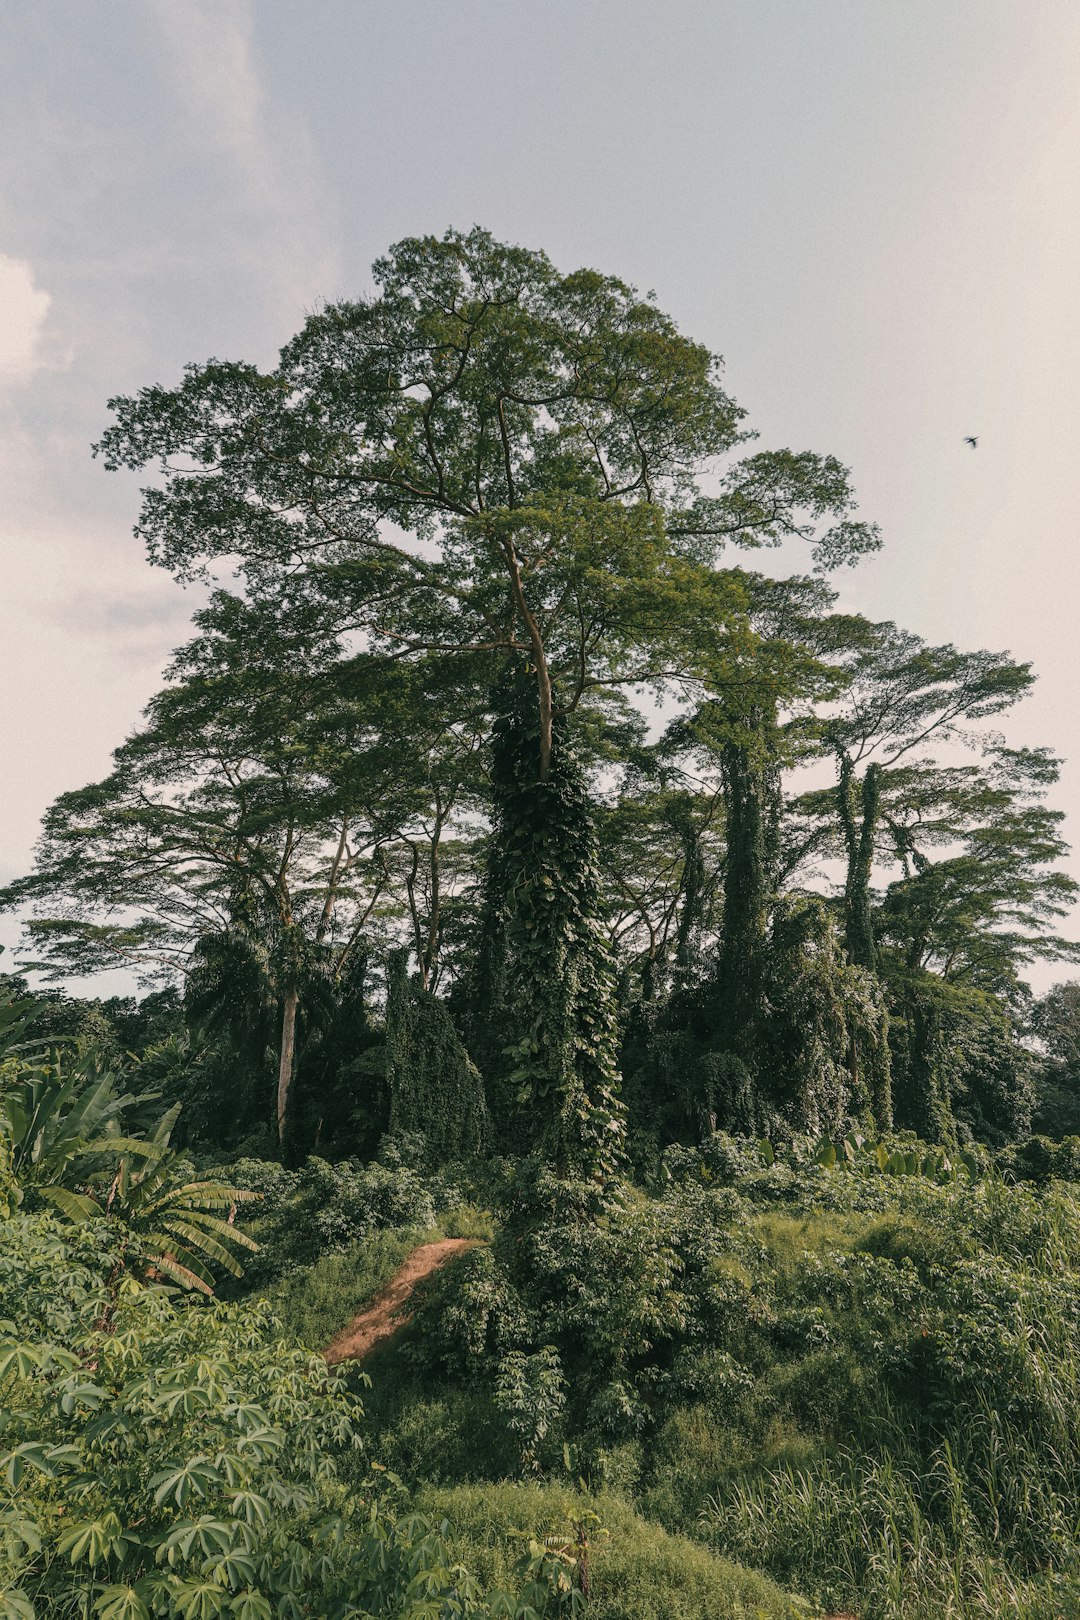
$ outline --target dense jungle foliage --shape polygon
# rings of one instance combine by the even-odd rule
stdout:
[[[1080,983],[1034,997],[1024,975],[1035,961],[1075,962],[1053,752],[1007,743],[998,727],[1035,677],[1006,653],[966,652],[845,611],[830,576],[879,547],[835,457],[756,448],[713,356],[628,285],[473,232],[400,242],[374,267],[375,293],[313,314],[272,371],[216,360],[112,405],[99,451],[110,469],[149,470],[138,529],[154,562],[205,585],[194,631],[105,780],[65,794],[48,810],[34,868],[0,893],[26,920],[21,970],[0,980],[0,1620],[502,1615],[657,1620],[854,1613],[868,1620],[1080,1615]],[[421,1289],[410,1324],[360,1369],[319,1355],[418,1244],[450,1236],[472,1245]],[[102,1000],[69,993],[66,981],[124,966],[145,993]]]

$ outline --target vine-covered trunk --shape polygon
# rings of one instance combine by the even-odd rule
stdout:
[[[491,1116],[505,1150],[540,1154],[562,1173],[604,1177],[617,1163],[622,1132],[617,1055],[616,982],[610,949],[599,915],[596,839],[583,772],[568,743],[565,721],[556,721],[549,752],[541,747],[543,720],[537,711],[535,673],[520,665],[510,670],[499,692],[492,748],[493,827],[489,846],[482,953],[473,996],[473,1049],[485,1076]]]
[[[702,915],[706,877],[700,833],[688,808],[684,808],[674,821],[683,851],[682,897],[679,908],[674,957],[675,981],[680,988],[690,982],[701,953]]]
[[[874,843],[880,809],[881,773],[878,764],[869,765],[860,790],[849,755],[841,754],[837,795],[847,854],[845,882],[845,943],[849,960],[856,965],[875,972],[877,964],[877,952],[873,929],[870,888],[873,863]]]
[[[481,1075],[467,1053],[447,1006],[428,991],[421,981],[408,979],[405,949],[392,952],[388,962],[386,1020],[386,1076],[389,1104],[389,1132],[394,1135],[409,1135],[422,1140],[428,1162],[435,1166],[475,1156],[489,1148],[489,1128]]]
[[[723,891],[723,914],[719,980],[719,1022],[722,1046],[736,1055],[753,1073],[756,1062],[768,962],[768,922],[773,883],[770,858],[776,819],[772,798],[776,794],[766,715],[756,707],[746,719],[744,736],[725,743],[721,760],[726,820],[727,849]]]

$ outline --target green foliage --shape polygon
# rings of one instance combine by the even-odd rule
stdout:
[[[840,1134],[850,1125],[888,1129],[892,1126],[891,1056],[888,1040],[889,1020],[882,988],[873,974],[848,962],[841,950],[833,917],[819,900],[801,899],[776,903],[771,930],[761,939],[755,975],[757,1001],[742,1001],[745,1017],[735,1050],[724,1050],[721,1043],[734,1038],[726,1012],[716,1012],[727,981],[712,978],[688,992],[675,995],[651,1027],[639,1022],[626,1046],[633,1127],[651,1126],[653,1143],[663,1144],[674,1138],[706,1138],[718,1129],[768,1135],[829,1131]],[[642,1152],[643,1168],[651,1172],[659,1155]]]
[[[0,974],[0,1004],[10,1004],[21,1009],[19,1040],[33,1048],[60,1047],[70,1055],[94,1052],[107,1066],[118,1068],[141,1062],[147,1052],[184,1035],[181,998],[173,986],[147,994],[139,1002],[133,997],[114,997],[102,1000],[69,996],[54,988],[36,989],[30,995],[24,979],[8,976],[6,990]]]
[[[540,780],[536,763],[536,730],[525,693],[526,675],[518,668],[507,679],[493,744],[494,827],[489,847],[486,887],[485,950],[476,991],[478,1016],[497,1033],[487,1039],[486,1080],[497,1132],[503,1143],[523,1153],[538,1149],[559,1168],[604,1179],[618,1163],[624,1122],[617,1096],[619,1082],[613,963],[599,920],[596,837],[582,773],[564,727],[557,729],[549,774]]]
[[[956,1126],[969,1141],[972,1136],[995,1146],[1026,1133],[1030,1125],[1034,1093],[1032,1058],[1019,1046],[1007,1008],[984,991],[945,983],[930,974],[910,971],[895,974],[892,981],[894,1014],[890,1024],[893,1062],[896,1122],[930,1141],[950,1141]]]
[[[685,1210],[630,1196],[597,1219],[589,1183],[559,1182],[542,1174],[533,1183],[526,1221],[510,1225],[491,1250],[473,1250],[434,1285],[420,1311],[410,1353],[421,1365],[434,1364],[467,1380],[492,1379],[497,1391],[493,1404],[518,1442],[521,1465],[533,1469],[545,1454],[550,1458],[573,1429],[586,1453],[634,1434],[646,1420],[653,1377],[642,1364],[672,1352],[684,1332],[687,1295],[711,1250],[711,1240],[690,1229]]]
[[[1007,1179],[1032,1182],[1041,1185],[1056,1179],[1080,1184],[1080,1135],[1070,1135],[1058,1140],[1043,1136],[1035,1135],[1021,1142],[1009,1144],[995,1156],[996,1166]]]
[[[290,1267],[265,1290],[265,1296],[279,1321],[286,1342],[324,1349],[336,1333],[385,1286],[408,1255],[421,1242],[434,1240],[442,1234],[435,1228],[407,1227],[375,1231],[348,1245],[333,1248],[309,1264]]]
[[[523,1469],[529,1471],[539,1470],[542,1450],[553,1424],[557,1422],[565,1406],[565,1389],[558,1352],[552,1345],[545,1345],[530,1355],[514,1350],[508,1351],[499,1362],[493,1396],[495,1407],[503,1417],[519,1452]]]
[[[506,667],[529,663],[515,700],[516,760],[494,769],[494,866],[512,886],[488,895],[493,931],[516,1056],[501,1076],[473,1049],[493,1087],[526,1092],[559,1166],[611,1170],[618,1133],[613,1012],[585,787],[567,759],[558,783],[556,734],[574,713],[597,712],[612,687],[662,692],[672,680],[697,693],[745,681],[749,598],[770,594],[768,582],[716,565],[722,549],[807,540],[822,571],[877,548],[877,530],[857,519],[847,471],[833,456],[766,450],[716,465],[742,444],[741,410],[721,387],[719,361],[625,282],[587,270],[563,276],[543,254],[500,243],[480,228],[401,242],[374,266],[377,295],[312,315],[271,373],[219,362],[189,368],[181,385],[110,402],[116,418],[99,445],[109,468],[160,465],[162,480],[145,498],[139,527],[153,558],[186,577],[220,554],[240,557],[250,600],[217,593],[153,713],[154,726],[122,751],[110,782],[56,807],[39,871],[5,900],[65,898],[68,915],[36,920],[55,960],[181,949],[184,915],[225,912],[222,873],[262,892],[273,930],[265,961],[289,959],[288,940],[326,941],[330,915],[366,919],[389,885],[388,845],[411,851],[402,872],[421,981],[432,981],[443,920],[439,847],[450,805],[480,791],[475,771],[455,769],[446,793],[434,763],[467,713],[474,742],[510,718],[505,704],[490,705]],[[441,715],[438,744],[413,751],[393,707],[357,704],[355,674],[363,669],[372,688],[415,681],[407,726],[427,738],[425,712],[454,679],[467,695]],[[284,1008],[279,1096],[285,1121],[296,972],[270,975]],[[794,689],[780,678],[786,638],[774,625],[765,655],[772,702]],[[119,890],[144,916],[120,934],[106,915]],[[180,744],[200,759],[201,781],[176,783]],[[342,627],[367,637],[364,657],[343,657]],[[535,880],[524,863],[528,838],[540,838]],[[366,884],[358,883],[363,842],[372,850]],[[487,1043],[501,1061],[507,1031]],[[151,869],[170,874],[153,891]],[[797,582],[820,606],[823,592]]]
[[[386,1014],[386,1062],[390,1105],[389,1126],[392,1134],[411,1133],[422,1136],[428,1161],[438,1164],[472,1158],[487,1148],[490,1132],[482,1078],[468,1055],[446,1006],[408,977],[404,950],[391,957]]]
[[[57,1000],[40,1026],[118,1054],[124,1023],[182,1102],[187,1145],[368,1156],[385,1130],[427,1133],[432,1160],[483,1144],[477,1080],[455,1042],[444,996],[483,1078],[498,1145],[603,1182],[622,1164],[619,1038],[630,1069],[634,1159],[645,1167],[668,1143],[716,1128],[836,1130],[855,1120],[891,1127],[890,1060],[901,1062],[899,1123],[945,1141],[956,1129],[994,1143],[1026,1131],[1026,1080],[1010,1032],[905,1002],[889,1044],[884,1009],[900,977],[923,974],[1017,1010],[1019,970],[1037,956],[1070,959],[1080,948],[1053,935],[1077,887],[1061,869],[1061,815],[1041,802],[1060,765],[1047,748],[1009,748],[983,726],[1028,691],[1032,671],[1005,655],[929,646],[896,626],[838,612],[824,573],[877,547],[877,530],[857,519],[848,472],[832,456],[789,450],[744,452],[743,412],[722,387],[720,362],[629,284],[591,270],[562,274],[548,258],[474,230],[400,241],[374,266],[375,294],[313,314],[270,371],[215,361],[189,367],[179,385],[111,401],[114,419],[98,447],[110,469],[158,469],[138,522],[152,558],[186,578],[234,558],[241,590],[213,590],[146,715],[103,781],[62,796],[47,814],[35,870],[0,891],[0,909],[27,904],[40,967],[54,975],[133,963],[149,980],[183,975],[188,1040],[165,1018],[152,1044],[134,1012]],[[364,994],[368,951],[385,959],[408,941],[419,984],[391,992],[386,1063]],[[776,578],[724,563],[724,548],[774,546],[810,541],[816,575]],[[839,784],[786,802],[785,772],[833,758]],[[843,861],[842,893],[807,896],[802,882],[821,853]],[[646,745],[646,703],[677,696],[679,708],[662,740]],[[978,751],[970,766],[939,757],[958,741]],[[616,1028],[620,976],[627,1028]]]
[[[820,901],[804,901],[778,906],[773,925],[769,965],[764,980],[770,1010],[759,1035],[766,1049],[764,1087],[778,1102],[789,1124],[811,1131],[838,1127],[848,1118],[861,1119],[887,1131],[892,1126],[892,1092],[887,1010],[881,989],[872,972],[841,955],[832,920]]]
[[[1080,1300],[1074,1262],[1080,1209],[1068,1198],[1041,1203],[990,1182],[960,1197],[913,1182],[894,1215],[836,1242],[817,1219],[785,1238],[804,1250],[783,1286],[789,1317],[787,1354],[768,1373],[773,1393],[821,1438],[815,1452],[761,1470],[726,1471],[703,1514],[717,1543],[736,1556],[760,1561],[783,1581],[794,1573],[833,1606],[859,1603],[863,1613],[892,1616],[1012,1612],[1013,1593],[1022,1614],[1054,1614],[1072,1568],[1066,1506],[1075,1494],[1078,1432],[1072,1413],[1075,1364],[1068,1346]],[[801,1370],[792,1352],[808,1326]],[[806,1317],[812,1300],[816,1322],[798,1323],[798,1306]]]
[[[1029,1027],[1043,1049],[1041,1060],[1037,1062],[1035,1081],[1036,1098],[1033,1123],[1036,1130],[1057,1137],[1080,1134],[1080,984],[1072,981],[1058,984],[1031,1008]]]
[[[389,1229],[427,1229],[435,1223],[436,1207],[431,1185],[413,1166],[344,1161],[334,1166],[314,1156],[299,1170],[292,1171],[274,1162],[249,1159],[234,1161],[227,1169],[231,1180],[260,1199],[250,1228],[261,1246],[248,1271],[248,1284],[263,1284],[325,1255],[345,1251]]]
[[[731,1554],[768,1568],[777,1579],[797,1570],[802,1580],[811,1579],[827,1599],[858,1601],[863,1615],[908,1620],[938,1620],[939,1616],[1008,1614],[1024,1620],[1055,1620],[1074,1611],[1079,1595],[1076,1581],[1060,1575],[1034,1579],[1008,1573],[994,1555],[973,1513],[963,1472],[947,1443],[927,1461],[917,1452],[892,1452],[881,1458],[854,1457],[848,1451],[808,1466],[791,1465],[769,1473],[763,1481],[737,1488],[707,1509],[705,1521],[714,1539]]]
[[[145,1099],[122,1094],[115,1073],[102,1069],[93,1057],[80,1058],[70,1064],[47,1054],[43,1057],[8,1058],[0,1072],[0,1130],[8,1141],[13,1169],[22,1182],[42,1187],[61,1184],[72,1169],[76,1171],[88,1161],[124,1151],[128,1139],[120,1131],[121,1121]]]
[[[581,1475],[631,1494],[647,1514],[836,1607],[883,1619],[1007,1611],[1048,1618],[1077,1596],[1068,1505],[1080,1494],[1080,1391],[1073,1345],[1080,1321],[1080,1210],[1073,1189],[1051,1180],[1039,1195],[1003,1183],[975,1160],[903,1139],[795,1143],[784,1153],[718,1136],[699,1150],[669,1150],[667,1191],[652,1200],[626,1189],[600,1219],[590,1218],[587,1187],[540,1181],[531,1224],[464,1258],[434,1286],[397,1361],[417,1367],[417,1381],[393,1367],[378,1418],[396,1454],[413,1456],[422,1478],[490,1480],[506,1469],[508,1446],[530,1472]],[[438,1436],[428,1448],[413,1425],[423,1412]]]
[[[0,1465],[0,1583],[6,1613],[27,1620],[94,1614],[105,1620],[214,1620],[217,1616],[256,1620],[316,1612],[330,1620],[383,1616],[417,1620],[434,1613],[466,1617],[564,1614],[564,1575],[558,1559],[526,1557],[517,1573],[521,1601],[484,1592],[447,1550],[446,1527],[413,1514],[396,1515],[377,1478],[356,1478],[362,1406],[319,1356],[275,1342],[276,1325],[266,1306],[179,1303],[165,1290],[126,1282],[113,1294],[104,1277],[117,1255],[108,1226],[65,1236],[47,1219],[18,1217],[9,1223],[0,1260],[0,1375],[6,1416]]]
[[[575,1562],[572,1576],[580,1586],[583,1552],[590,1596],[584,1614],[594,1620],[701,1620],[702,1615],[730,1620],[794,1620],[811,1612],[809,1607],[767,1579],[740,1567],[682,1536],[673,1535],[646,1521],[615,1497],[587,1496],[561,1486],[514,1486],[502,1484],[422,1492],[420,1502],[425,1511],[449,1515],[453,1551],[489,1581],[510,1585],[519,1534],[565,1546]]]
[[[233,1250],[256,1248],[250,1237],[220,1216],[256,1195],[193,1175],[191,1166],[170,1149],[170,1138],[180,1108],[177,1103],[146,1131],[136,1125],[123,1132],[124,1120],[152,1098],[123,1095],[116,1074],[100,1069],[92,1058],[78,1059],[70,1066],[48,1055],[44,1058],[9,1059],[0,1066],[0,1143],[18,1190],[32,1204],[46,1203],[74,1222],[105,1215],[123,1226],[125,1263],[166,1275],[184,1287],[210,1292],[218,1269],[241,1275]]]
[[[1080,1084],[1077,985],[1033,1003],[1020,975],[1032,960],[1080,957],[1056,931],[1078,887],[1062,870],[1061,815],[1044,802],[1061,764],[1047,748],[1009,748],[985,726],[1031,687],[1029,667],[842,613],[822,573],[877,546],[835,458],[790,450],[744,453],[743,413],[721,386],[719,362],[633,287],[474,231],[401,241],[376,266],[374,295],[318,311],[265,374],[238,362],[190,366],[179,385],[118,400],[101,448],[109,468],[155,469],[139,522],[152,558],[185,577],[238,561],[238,591],[215,590],[109,775],[49,809],[34,871],[0,890],[0,910],[27,905],[38,970],[55,976],[129,964],[161,989],[142,1001],[88,1002],[0,975],[0,1609],[83,1620],[429,1617],[787,1616],[806,1611],[766,1576],[872,1620],[1080,1613],[1075,1504],[1080,1500]],[[357,1401],[315,1356],[420,1240],[444,1233],[485,1239],[420,1291],[411,1328],[380,1353],[373,1409],[389,1460],[461,1508],[463,1531],[398,1505],[406,1489],[356,1457]],[[722,549],[810,541],[818,574],[780,578],[725,564]],[[486,1596],[456,1559],[460,1544],[516,1592]],[[279,1155],[203,1172],[174,1151]],[[789,798],[801,766],[835,762],[837,783]],[[183,1298],[173,1284],[208,1293],[223,1272],[227,1302]],[[647,741],[653,702],[671,723]]]

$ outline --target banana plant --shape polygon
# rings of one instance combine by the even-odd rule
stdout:
[[[125,1262],[146,1275],[164,1277],[186,1288],[212,1293],[216,1266],[236,1276],[242,1272],[234,1251],[258,1246],[232,1223],[238,1204],[256,1200],[259,1195],[193,1176],[191,1166],[169,1144],[181,1105],[170,1107],[149,1132],[122,1129],[129,1115],[153,1099],[149,1095],[125,1096],[115,1073],[98,1068],[92,1056],[77,1057],[66,1073],[62,1056],[43,1059],[9,1057],[0,1067],[0,1142],[17,1186],[73,1222],[108,1216],[126,1227]]]
[[[130,1250],[146,1270],[169,1278],[186,1288],[213,1293],[215,1265],[236,1277],[243,1273],[232,1249],[258,1250],[256,1242],[232,1221],[239,1204],[258,1201],[262,1195],[191,1176],[191,1165],[168,1146],[181,1108],[178,1102],[163,1115],[145,1146],[150,1152],[122,1153],[102,1205],[97,1204],[94,1213],[109,1213],[122,1221],[131,1235]]]
[[[120,1129],[124,1114],[150,1099],[122,1094],[115,1074],[99,1068],[92,1056],[80,1056],[65,1070],[63,1057],[48,1056],[36,1059],[9,1058],[0,1069],[0,1132],[9,1140],[13,1172],[20,1184],[46,1196],[48,1188],[78,1180],[77,1166],[121,1151],[152,1151],[137,1136],[125,1136]]]

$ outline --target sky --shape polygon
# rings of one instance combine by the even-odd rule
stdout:
[[[139,479],[105,472],[90,454],[114,395],[178,380],[184,363],[214,356],[267,363],[320,302],[368,290],[371,261],[400,237],[483,223],[499,237],[546,250],[563,270],[586,264],[652,290],[684,331],[726,357],[726,382],[767,446],[832,452],[852,469],[863,516],[881,524],[885,549],[841,580],[843,605],[966,649],[1005,649],[1036,666],[1038,686],[1004,725],[1010,743],[1051,746],[1067,760],[1056,801],[1080,847],[1080,729],[1076,707],[1080,583],[1080,6],[1069,0],[443,0],[6,0],[0,57],[0,883],[28,869],[41,814],[56,795],[106,775],[111,751],[134,728],[198,600],[148,564],[133,533]],[[16,921],[0,917],[0,943],[16,944]],[[1039,988],[1065,975],[1060,967],[1031,975]],[[126,987],[121,976],[102,976],[103,994]]]

